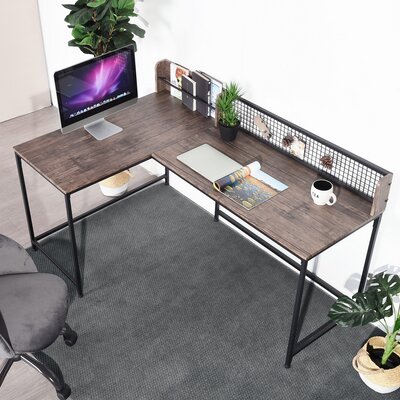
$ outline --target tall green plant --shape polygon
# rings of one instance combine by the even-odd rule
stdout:
[[[72,32],[73,39],[68,42],[69,46],[78,47],[83,53],[90,54],[97,56],[121,47],[132,44],[136,50],[136,43],[134,39],[134,35],[143,38],[145,31],[137,25],[130,22],[130,17],[135,17],[139,14],[134,13],[135,0],[78,0],[73,4],[62,5],[71,12],[64,18]]]
[[[242,95],[242,89],[234,82],[230,82],[218,97],[217,99],[216,106],[218,110],[218,114],[219,122],[223,125],[230,127],[236,126],[239,121],[239,117],[235,109],[234,104],[235,100],[239,99]]]
[[[400,276],[381,273],[373,277],[367,290],[363,293],[356,293],[352,297],[344,296],[338,298],[331,308],[328,316],[341,327],[352,327],[364,325],[373,322],[379,322],[386,334],[386,343],[382,359],[382,365],[385,365],[388,359],[396,347],[399,343],[397,337],[400,333],[400,307],[395,305],[394,298],[400,294]],[[393,316],[393,326],[391,328],[387,319]]]

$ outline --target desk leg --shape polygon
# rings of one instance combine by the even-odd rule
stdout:
[[[290,333],[288,346],[286,355],[285,368],[290,368],[291,363],[294,353],[294,347],[297,339],[298,333],[298,327],[299,317],[301,306],[304,286],[307,268],[308,262],[306,261],[301,261],[301,267],[299,276],[295,301],[292,318],[291,328]]]
[[[165,185],[169,185],[169,170],[166,166],[165,169]]]
[[[219,203],[217,202],[215,202],[215,208],[214,217],[214,221],[217,222],[219,221]]]
[[[33,226],[30,208],[29,201],[27,194],[26,185],[22,165],[22,161],[19,155],[15,153],[18,175],[22,194],[27,223],[32,247],[34,250],[38,250],[34,243],[35,239]]]
[[[78,253],[75,234],[73,217],[70,197],[68,193],[65,197],[65,202],[69,229],[74,263],[76,284],[79,297],[83,297],[83,291],[81,275],[80,271]]]
[[[383,215],[379,215],[374,221],[372,231],[368,248],[366,256],[363,270],[359,285],[358,292],[363,292],[365,288],[366,281],[368,276],[369,268],[372,257],[373,251],[375,244],[377,235],[381,220],[382,216]]]

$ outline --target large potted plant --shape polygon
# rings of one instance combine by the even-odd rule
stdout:
[[[77,47],[84,53],[99,56],[105,53],[122,47],[128,45],[133,45],[136,52],[136,43],[134,39],[135,35],[142,38],[144,37],[145,31],[137,25],[130,22],[132,17],[136,17],[139,15],[134,12],[135,4],[135,0],[78,0],[73,4],[62,5],[71,12],[64,18],[72,32],[73,39],[68,42],[69,46]],[[118,196],[122,194],[127,190],[129,178],[133,175],[128,171],[124,171],[99,183],[102,193],[106,196]]]
[[[69,46],[77,47],[84,53],[98,56],[110,51],[120,48],[127,45],[133,45],[136,52],[136,43],[134,39],[134,35],[143,38],[145,31],[137,25],[130,22],[132,17],[136,17],[139,15],[134,12],[135,4],[135,0],[78,0],[73,4],[62,5],[71,12],[64,18],[72,32],[73,39],[68,42]]]
[[[242,91],[240,87],[234,82],[230,82],[223,90],[221,94],[218,96],[216,104],[217,112],[218,124],[221,136],[222,139],[226,141],[232,141],[236,138],[237,134],[240,124],[239,116],[235,108],[234,102],[242,96]]]
[[[370,387],[380,393],[388,393],[400,388],[400,347],[398,335],[400,334],[400,306],[395,304],[395,299],[400,300],[400,276],[381,272],[373,277],[367,290],[363,293],[356,293],[352,297],[344,296],[338,298],[331,308],[328,316],[341,327],[352,327],[364,325],[378,321],[386,335],[373,337],[369,339],[353,359],[353,366],[359,373],[362,380]]]

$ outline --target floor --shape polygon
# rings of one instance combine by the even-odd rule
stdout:
[[[18,144],[55,130],[59,128],[58,110],[53,107],[48,107],[39,111],[1,123],[0,126],[0,233],[10,237],[26,247],[30,244],[15,162],[13,147]],[[66,220],[63,196],[50,184],[29,167],[23,164],[28,193],[35,230],[35,233],[40,233]],[[35,371],[21,362],[14,364],[0,390],[0,400],[52,400],[57,399],[56,393],[51,385]],[[98,185],[94,185],[72,196],[72,204],[75,216],[107,200],[100,192]],[[132,169],[134,176],[130,183],[132,187],[140,184],[152,177],[148,171],[140,165]],[[4,362],[0,358],[0,365]]]

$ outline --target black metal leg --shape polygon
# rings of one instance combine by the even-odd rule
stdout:
[[[6,376],[9,371],[15,360],[13,359],[7,359],[6,364],[5,364],[0,372],[0,387],[2,386],[2,382],[3,383]]]
[[[214,220],[216,222],[220,221],[219,220],[219,203],[217,202],[215,202]]]
[[[165,185],[169,185],[169,170],[166,166],[165,169]]]
[[[71,244],[72,248],[73,256],[75,271],[75,276],[77,289],[79,297],[83,297],[83,291],[82,282],[79,263],[78,253],[75,233],[73,217],[71,203],[69,193],[65,197],[65,202],[67,215],[67,219],[69,228]]]
[[[359,285],[358,292],[363,292],[365,287],[367,278],[368,276],[369,268],[374,248],[378,231],[380,224],[382,216],[383,215],[380,215],[374,220],[373,227],[367,252],[366,256],[363,270]]]
[[[25,180],[23,172],[22,163],[21,157],[15,153],[18,175],[22,194],[27,223],[32,247],[35,251],[37,249],[34,243],[35,239],[33,226],[30,208],[27,193]]]
[[[294,353],[294,347],[297,339],[298,331],[298,326],[300,310],[301,306],[304,287],[306,273],[308,262],[302,260],[301,265],[300,276],[299,274],[297,289],[294,307],[293,311],[291,327],[288,346],[287,351],[285,365],[286,368],[290,368],[291,363]]]
[[[21,355],[21,359],[37,371],[43,376],[50,381],[55,388],[57,392],[62,390],[64,388],[65,384],[63,377],[59,377],[52,371],[42,363],[38,360],[31,356],[25,353],[25,354]]]

